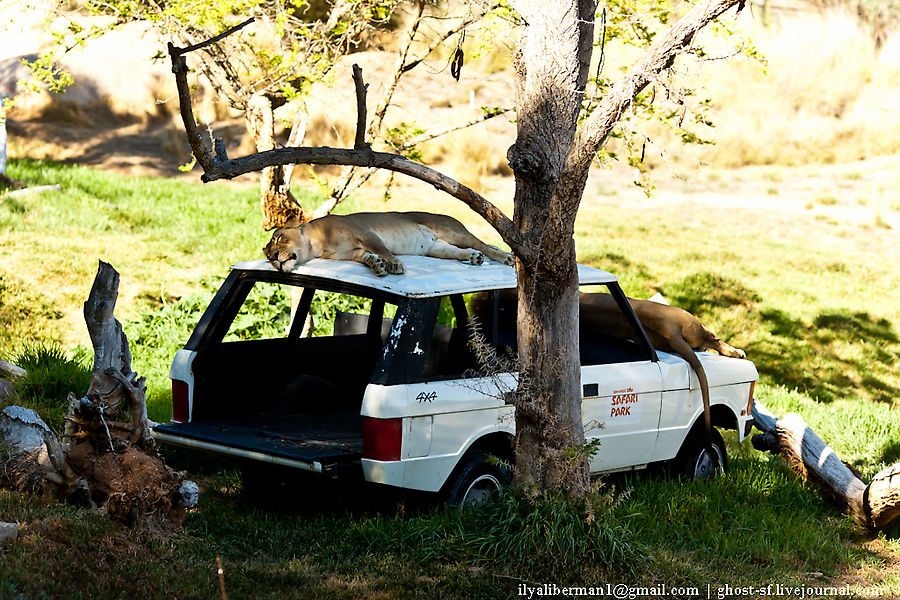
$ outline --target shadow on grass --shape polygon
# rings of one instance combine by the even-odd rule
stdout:
[[[882,453],[878,460],[878,462],[886,464],[894,464],[900,461],[900,441],[892,440],[888,440],[882,449]]]
[[[694,313],[712,329],[717,318],[726,313],[736,316],[742,330],[740,336],[749,341],[744,349],[761,374],[777,384],[807,393],[821,401],[830,401],[855,395],[881,402],[894,402],[900,395],[893,373],[900,354],[900,339],[891,322],[877,316],[845,308],[822,310],[809,322],[782,309],[766,306],[759,294],[733,279],[704,271],[665,286],[660,290],[672,303]]]
[[[759,295],[736,280],[728,277],[707,272],[701,272],[689,276],[678,282],[664,286],[659,290],[671,303],[697,315],[717,309],[729,308],[736,305],[751,306],[760,300]]]
[[[759,312],[760,325],[770,333],[750,345],[747,349],[762,374],[785,386],[804,391],[821,401],[831,401],[857,394],[876,401],[892,403],[900,394],[900,390],[888,379],[899,354],[897,334],[888,320],[873,317],[867,313],[856,313],[846,310],[820,312],[809,324],[778,309],[765,309]]]

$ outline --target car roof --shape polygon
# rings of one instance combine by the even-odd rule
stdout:
[[[476,266],[460,261],[413,255],[404,255],[400,257],[407,270],[403,275],[376,276],[370,268],[358,262],[326,259],[313,259],[286,273],[280,273],[266,259],[236,263],[231,268],[235,270],[250,273],[257,273],[267,280],[281,280],[285,283],[314,287],[331,281],[338,287],[352,286],[391,295],[409,298],[425,298],[498,289],[511,289],[516,287],[516,275],[513,267],[485,259],[484,265]],[[616,277],[606,271],[578,264],[579,285],[615,283]]]

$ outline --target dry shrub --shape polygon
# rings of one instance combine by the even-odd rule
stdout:
[[[450,176],[477,191],[481,187],[483,178],[494,175],[507,175],[512,174],[505,156],[511,141],[495,135],[484,126],[474,126],[464,130],[453,132],[422,145],[423,158],[426,164],[443,164]]]
[[[686,126],[703,138],[716,140],[715,146],[679,146],[676,133],[654,124],[642,127],[655,143],[647,151],[648,161],[658,167],[661,149],[665,148],[668,163],[692,169],[704,161],[719,167],[736,167],[753,164],[796,165],[852,161],[900,151],[900,37],[896,34],[878,49],[870,32],[856,16],[833,8],[820,13],[804,12],[785,17],[767,29],[753,22],[746,31],[768,61],[765,69],[757,62],[738,56],[727,60],[682,65],[689,76],[681,81],[697,91],[697,98],[712,98],[716,110],[710,115],[715,125],[711,128],[690,123],[694,107],[689,100]],[[720,42],[711,54],[728,54],[733,41]]]

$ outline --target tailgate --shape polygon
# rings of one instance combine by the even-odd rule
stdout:
[[[285,416],[260,415],[238,419],[211,419],[186,423],[169,423],[153,427],[153,435],[160,442],[244,458],[276,463],[308,470],[321,471],[328,465],[358,461],[362,453],[362,424],[358,411],[317,415]]]

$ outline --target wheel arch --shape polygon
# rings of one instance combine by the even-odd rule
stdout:
[[[447,489],[456,478],[472,456],[479,452],[494,456],[511,467],[514,461],[514,449],[513,445],[514,437],[510,432],[500,430],[487,433],[474,440],[461,454],[454,467],[442,485],[441,493],[445,493]]]

